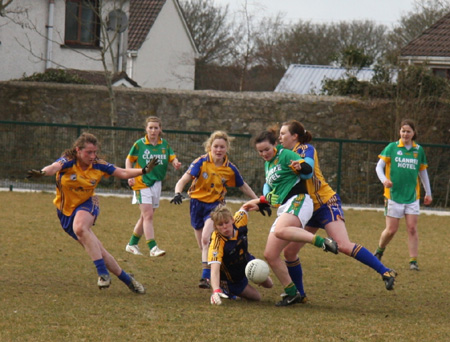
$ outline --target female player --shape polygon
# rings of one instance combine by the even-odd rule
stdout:
[[[307,192],[305,182],[300,176],[306,179],[311,177],[314,166],[310,160],[307,161],[294,152],[287,149],[276,147],[277,136],[275,130],[271,129],[260,134],[255,138],[255,147],[259,154],[265,161],[265,197],[270,204],[278,208],[277,213],[277,218],[273,224],[268,237],[264,255],[276,276],[284,287],[285,293],[282,300],[275,305],[280,306],[285,306],[303,302],[304,298],[298,291],[289,274],[286,265],[280,258],[280,254],[290,241],[307,242],[336,254],[338,253],[338,246],[332,238],[323,238],[308,232],[304,228],[311,217],[313,210],[313,203]]]
[[[224,203],[227,187],[238,187],[244,194],[253,199],[258,198],[250,187],[243,179],[238,169],[228,158],[227,153],[230,149],[231,138],[225,131],[214,131],[204,143],[206,153],[193,161],[184,175],[178,181],[175,187],[175,195],[170,202],[176,204],[181,204],[183,197],[181,193],[186,185],[192,180],[192,183],[188,191],[190,199],[190,208],[191,224],[194,229],[195,235],[198,245],[202,252],[202,275],[199,284],[199,288],[210,288],[210,269],[207,262],[209,244],[212,232],[214,228],[213,223],[210,217],[210,212],[217,206]]]
[[[145,127],[146,135],[134,143],[126,159],[126,168],[141,168],[147,164],[152,158],[157,158],[159,163],[151,172],[141,176],[129,179],[128,182],[134,191],[133,192],[132,204],[139,204],[141,214],[135,226],[133,233],[125,250],[133,254],[142,255],[138,246],[139,241],[143,234],[145,235],[146,243],[150,251],[150,257],[164,256],[166,252],[158,247],[155,239],[153,219],[156,209],[158,208],[161,194],[162,181],[166,175],[169,163],[177,170],[182,166],[166,140],[161,138],[162,130],[162,122],[160,118],[156,117],[148,117],[145,122]]]
[[[379,246],[374,254],[380,260],[388,244],[392,239],[398,230],[400,218],[405,216],[408,238],[408,246],[410,258],[409,266],[411,270],[419,271],[417,260],[419,244],[417,226],[420,209],[420,185],[418,180],[419,176],[425,189],[424,204],[429,205],[432,201],[431,189],[427,169],[428,165],[423,148],[414,141],[417,136],[414,121],[406,119],[400,123],[400,140],[389,144],[379,155],[379,161],[376,167],[378,177],[384,186],[385,205],[386,227],[382,233],[379,242]]]
[[[213,222],[215,230],[212,234],[208,257],[208,263],[211,268],[211,280],[212,294],[210,300],[211,304],[219,305],[222,303],[221,298],[232,296],[238,296],[250,300],[257,301],[261,301],[261,295],[254,287],[250,285],[245,275],[245,267],[250,260],[254,259],[253,255],[249,253],[247,235],[248,211],[259,210],[260,199],[253,199],[244,204],[233,216],[229,208],[221,205],[216,207],[211,213],[211,218]],[[271,288],[273,283],[270,277],[259,285],[267,288]],[[220,286],[221,281],[227,284],[225,293]]]
[[[56,206],[61,225],[65,232],[82,245],[93,262],[97,270],[98,276],[97,286],[101,289],[108,288],[112,282],[109,272],[113,273],[135,293],[144,294],[146,289],[129,274],[122,270],[115,259],[104,247],[93,231],[92,228],[99,214],[99,203],[95,190],[102,177],[114,176],[123,179],[127,179],[151,172],[152,168],[159,162],[156,158],[152,160],[142,169],[125,169],[117,167],[99,158],[97,154],[99,150],[99,142],[93,134],[83,133],[74,143],[72,148],[65,151],[60,158],[50,165],[46,166],[40,170],[28,170],[28,178],[56,175],[56,196],[53,202]]]
[[[312,178],[306,181],[306,185],[308,192],[312,198],[314,205],[314,211],[312,216],[306,225],[306,230],[315,234],[319,228],[325,229],[326,233],[338,243],[339,251],[354,258],[372,268],[380,274],[385,283],[386,289],[393,290],[396,272],[387,268],[377,259],[363,246],[350,241],[346,229],[343,212],[339,195],[329,186],[322,174],[319,164],[317,153],[314,147],[309,143],[312,139],[311,133],[306,131],[301,123],[295,120],[291,120],[282,124],[279,139],[283,147],[294,151],[302,157],[308,159],[314,160],[314,168]],[[302,280],[302,271],[298,256],[299,249],[305,244],[290,244],[285,248],[284,253],[289,272],[296,285],[303,289]]]

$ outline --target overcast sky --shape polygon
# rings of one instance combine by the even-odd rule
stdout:
[[[279,12],[285,13],[285,20],[295,22],[299,20],[308,21],[319,23],[359,20],[372,20],[390,27],[397,23],[401,16],[414,9],[414,0],[247,0],[249,12],[258,17],[273,17]],[[242,10],[245,0],[213,0],[217,4],[229,4],[230,12]]]

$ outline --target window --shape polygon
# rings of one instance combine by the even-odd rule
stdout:
[[[448,79],[450,79],[450,69],[445,69],[433,68],[432,70],[434,75]]]
[[[99,47],[100,24],[100,20],[98,16],[99,10],[99,0],[66,0],[65,31],[65,45],[92,46]]]

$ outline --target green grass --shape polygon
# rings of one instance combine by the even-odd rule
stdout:
[[[141,296],[133,294],[115,276],[110,289],[98,291],[95,268],[82,248],[61,230],[52,201],[55,195],[47,193],[1,192],[0,247],[1,259],[0,286],[0,341],[271,341],[450,341],[450,280],[449,217],[422,214],[419,219],[421,272],[409,272],[405,227],[403,219],[399,232],[390,245],[384,257],[386,264],[400,272],[394,291],[386,291],[379,274],[344,255],[333,255],[309,245],[300,252],[304,273],[306,290],[309,300],[307,304],[284,308],[273,306],[283,290],[276,279],[274,289],[259,289],[263,297],[262,302],[227,301],[220,307],[209,305],[209,291],[196,288],[201,272],[200,255],[189,220],[189,206],[186,200],[180,207],[163,200],[155,216],[156,235],[159,246],[167,251],[166,257],[154,259],[127,254],[124,250],[139,214],[138,207],[131,205],[129,198],[101,197],[101,213],[94,230],[107,249],[114,255],[124,269],[133,273],[146,286],[148,294]],[[382,212],[346,210],[346,218],[350,238],[373,251],[384,226],[384,218]],[[249,230],[250,251],[261,259],[269,227],[274,220],[251,212]],[[235,210],[239,204],[229,204]],[[141,249],[147,251],[142,242]]]

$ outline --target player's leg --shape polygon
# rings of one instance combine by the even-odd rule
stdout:
[[[214,229],[214,225],[212,220],[209,216],[204,222],[204,226],[202,230],[201,240],[202,260],[202,275],[199,284],[199,288],[210,288],[210,265],[208,265],[208,253],[211,236]]]
[[[291,242],[283,249],[283,252],[286,265],[290,276],[297,288],[302,297],[306,297],[303,284],[303,273],[301,264],[298,256],[299,250],[303,247],[305,243]]]
[[[107,268],[110,272],[118,277],[132,292],[140,294],[144,294],[145,290],[144,286],[136,280],[134,279],[133,275],[126,272],[122,269],[114,257],[106,250],[101,242],[93,232],[93,234],[102,253],[102,258],[104,261]],[[105,285],[104,283],[105,279],[100,279],[103,277],[99,275],[99,280],[98,285],[100,289],[103,288],[108,287],[111,282],[109,277],[109,284]],[[108,283],[108,280],[105,282]]]
[[[239,294],[239,297],[244,298],[248,300],[256,301],[260,301],[261,299],[261,295],[254,287],[249,284],[247,284],[247,285],[243,291]]]
[[[127,245],[125,250],[130,253],[137,255],[143,255],[140,251],[138,244],[140,240],[140,239],[144,233],[143,228],[143,219],[141,214],[140,216],[134,227],[132,236],[131,237]]]
[[[418,220],[418,215],[406,214],[405,216],[407,233],[408,237],[408,247],[410,259],[410,270],[414,270],[418,271],[419,269],[417,261],[418,255],[419,241],[418,228],[417,230]]]
[[[399,227],[399,223],[400,219],[395,217],[386,216],[386,227],[381,234],[378,247],[374,255],[380,260],[383,255],[386,248],[397,232]]]
[[[284,292],[282,300],[276,303],[277,306],[285,306],[300,303],[302,298],[291,278],[287,269],[285,262],[281,259],[280,255],[282,251],[287,245],[289,242],[284,240],[278,239],[271,230],[268,237],[264,253],[265,258],[275,275],[283,286],[284,288]]]

